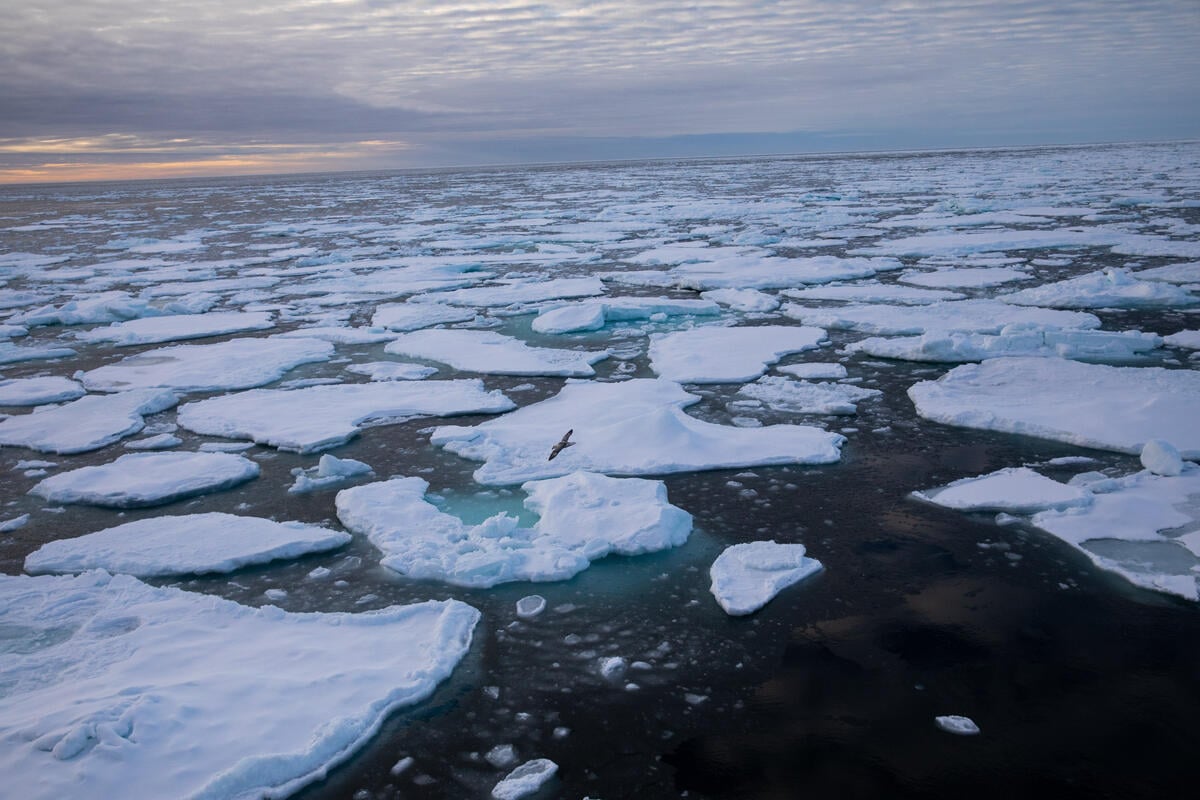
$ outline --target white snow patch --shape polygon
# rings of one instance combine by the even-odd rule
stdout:
[[[610,323],[656,319],[661,315],[665,317],[688,315],[699,316],[713,316],[720,313],[719,305],[710,300],[622,297],[571,304],[543,311],[533,320],[532,329],[538,333],[555,334],[597,330]]]
[[[373,381],[422,380],[438,372],[437,368],[413,363],[387,362],[370,362],[363,364],[351,364],[346,367],[347,371],[366,375]]]
[[[1183,330],[1173,334],[1166,336],[1163,340],[1165,344],[1175,347],[1200,350],[1200,330]]]
[[[845,366],[839,363],[831,362],[809,362],[805,363],[776,367],[776,371],[790,375],[797,378],[810,380],[825,379],[841,379],[847,377],[847,371]]]
[[[718,303],[738,312],[759,313],[771,312],[777,310],[781,304],[779,298],[755,289],[747,289],[728,288],[706,291],[701,294],[702,299]]]
[[[1165,476],[1179,476],[1183,469],[1183,463],[1180,453],[1170,442],[1159,439],[1153,439],[1145,443],[1140,455],[1140,461],[1145,468],[1156,475]]]
[[[30,493],[55,503],[87,504],[118,508],[136,508],[163,504],[204,493],[227,489],[257,477],[260,471],[258,465],[240,456],[222,453],[171,452],[167,453],[128,453],[107,464],[88,466],[60,473],[45,479],[30,489]]]

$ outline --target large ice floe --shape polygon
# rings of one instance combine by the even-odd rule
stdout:
[[[243,389],[260,386],[277,380],[289,370],[302,364],[327,361],[333,353],[333,346],[325,341],[301,338],[270,337],[235,339],[214,344],[173,346],[147,351],[83,373],[80,378],[87,390],[109,392],[151,387],[162,387],[185,391],[210,391]]]
[[[532,322],[532,329],[536,332],[546,334],[559,334],[598,330],[611,323],[647,320],[686,315],[699,316],[713,316],[720,313],[720,305],[712,300],[626,297],[581,302],[565,305],[542,311]]]
[[[1097,567],[1116,573],[1138,586],[1195,600],[1200,599],[1200,466],[1180,461],[1169,445],[1153,442],[1144,447],[1143,462],[1165,474],[1157,474],[1151,469],[1112,479],[1100,473],[1084,473],[1065,485],[1026,468],[1006,469],[983,476],[959,480],[940,488],[914,493],[919,499],[963,511],[997,511],[1026,516],[1028,522],[1081,550]]]
[[[1062,308],[1154,308],[1193,305],[1200,302],[1200,298],[1183,288],[1165,282],[1141,280],[1125,269],[1106,269],[1063,281],[1030,288],[1000,296],[1002,301],[1023,305]]]
[[[231,572],[243,567],[335,549],[351,541],[350,534],[300,522],[276,522],[268,519],[217,512],[141,519],[74,538],[48,542],[25,558],[25,570],[32,574],[81,572],[93,569],[145,577]]]
[[[475,317],[474,309],[427,303],[405,303],[383,304],[377,307],[371,322],[373,327],[383,328],[393,331],[411,331],[440,324],[470,321]]]
[[[1069,329],[1049,329],[1026,325],[1009,325],[996,334],[959,332],[935,332],[913,337],[873,337],[848,344],[845,352],[862,352],[877,357],[926,362],[969,362],[1001,357],[1055,357],[1091,361],[1114,361],[1131,359],[1162,346],[1164,340],[1155,334],[1136,331],[1123,332]]]
[[[907,391],[921,417],[948,424],[1035,436],[1083,446],[1138,454],[1147,441],[1160,438],[1172,441],[1186,458],[1200,457],[1200,372],[1152,367],[1118,367],[1051,358],[1001,358],[956,367],[936,381],[920,382]]]
[[[1100,328],[1100,319],[1084,312],[1016,306],[993,300],[961,300],[941,302],[917,307],[901,307],[889,305],[853,305],[836,308],[815,308],[789,304],[784,307],[783,313],[806,324],[883,335],[917,335],[929,332],[961,332],[998,333],[1007,326],[1015,324],[1028,324],[1047,328],[1080,329]]]
[[[592,365],[608,357],[609,351],[582,351],[554,348],[532,347],[519,339],[490,331],[451,329],[426,329],[399,335],[385,347],[386,353],[436,361],[447,364],[458,370],[488,374],[530,376],[588,377],[595,374]]]
[[[473,473],[478,482],[491,485],[513,484],[580,471],[625,475],[663,474],[698,470],[760,465],[837,462],[844,436],[807,426],[779,425],[747,429],[704,422],[687,415],[683,409],[700,401],[699,397],[684,391],[678,383],[662,379],[634,379],[615,383],[584,382],[567,384],[557,396],[474,426],[440,426],[433,431],[430,442],[466,458],[486,462]],[[567,430],[573,430],[573,444],[553,460],[547,460],[551,449]]]
[[[518,518],[501,513],[472,526],[425,500],[428,482],[417,477],[397,478],[343,490],[336,497],[338,517],[348,529],[366,535],[384,554],[381,564],[412,578],[440,580],[460,586],[487,587],[511,581],[554,581],[567,579],[587,568],[591,561],[611,554],[636,555],[683,545],[692,529],[692,515],[668,503],[665,485],[660,481],[633,478],[617,478],[577,471],[559,478],[524,483],[522,489],[528,494],[525,505],[541,517],[532,528],[520,527]]]
[[[785,355],[817,348],[826,337],[824,329],[803,326],[718,327],[714,326],[654,335],[648,348],[652,369],[661,377],[682,383],[737,383],[755,379]]]
[[[63,402],[78,399],[86,393],[83,387],[76,381],[60,376],[37,377],[0,380],[0,406],[31,406]]]
[[[273,327],[272,315],[267,312],[214,312],[199,314],[184,314],[134,319],[76,333],[75,338],[87,342],[107,342],[122,346],[127,346],[197,338],[248,331],[263,330]]]
[[[84,467],[56,474],[43,480],[30,489],[30,493],[58,503],[87,504],[120,508],[136,508],[163,504],[205,493],[231,488],[259,476],[260,469],[257,464],[241,456],[226,453],[188,452],[134,453],[123,455],[110,463]]]
[[[758,610],[784,589],[820,571],[824,567],[819,561],[807,556],[804,545],[797,543],[778,543],[774,541],[755,541],[730,546],[719,555],[710,568],[711,585],[710,590],[720,606],[730,615],[746,615]]]
[[[388,713],[427,698],[467,652],[479,613],[455,600],[392,607],[365,613],[286,613],[274,607],[252,608],[211,596],[149,586],[136,578],[95,571],[72,577],[0,576],[0,622],[5,630],[6,654],[0,661],[0,685],[5,686],[4,713],[0,717],[0,770],[26,800],[59,800],[72,797],[215,798],[283,797],[318,779],[355,753],[374,735]]]
[[[473,413],[497,413],[510,410],[516,405],[498,390],[487,391],[478,378],[442,381],[386,382],[315,386],[292,390],[253,390],[187,403],[178,410],[178,423],[184,428],[201,434],[247,439],[282,449],[304,453],[317,451],[344,443],[356,435],[364,422],[428,416],[444,416]]]
[[[62,405],[36,409],[33,413],[12,416],[0,421],[0,445],[20,446],[44,452],[69,454],[98,449],[140,431],[145,425],[143,417],[173,407],[179,400],[172,391],[161,389],[143,389],[107,395],[88,395]]]

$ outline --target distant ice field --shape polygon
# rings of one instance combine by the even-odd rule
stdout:
[[[1028,785],[1069,786],[1081,796],[1140,796],[1150,775],[1167,786],[1194,783],[1196,664],[1200,659],[1200,465],[1200,143],[1131,146],[707,160],[0,188],[0,595],[0,761],[13,796],[387,797],[446,796],[680,797],[837,796],[849,774],[864,796],[1024,793]],[[971,719],[977,735],[951,738],[929,719]],[[1129,757],[1133,734],[1156,742],[1152,762]]]

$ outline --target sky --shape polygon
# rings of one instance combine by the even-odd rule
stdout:
[[[0,39],[0,183],[148,178],[698,156],[972,147],[1200,138],[1200,0],[782,0],[703,0],[699,2],[366,0],[0,0],[5,32]]]

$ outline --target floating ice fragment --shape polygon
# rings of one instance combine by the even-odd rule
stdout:
[[[33,406],[75,400],[86,393],[82,386],[74,380],[59,376],[38,377],[0,380],[0,406]]]
[[[935,722],[938,728],[947,732],[958,735],[975,735],[980,733],[979,727],[968,717],[955,715],[935,716]]]
[[[329,486],[342,483],[349,478],[373,473],[372,468],[366,463],[352,459],[340,459],[325,453],[320,459],[317,466],[307,471],[299,468],[292,471],[296,479],[288,490],[289,493],[307,493]]]
[[[533,618],[541,614],[546,608],[547,602],[545,598],[539,595],[529,595],[518,600],[516,604],[516,612],[518,617],[525,619]]]
[[[492,797],[496,800],[519,800],[537,791],[554,776],[558,768],[557,764],[549,759],[539,758],[525,763],[513,770],[492,789]]]
[[[682,383],[729,383],[753,380],[784,355],[817,348],[826,335],[823,329],[801,326],[757,326],[753,327],[706,327],[652,336],[649,350],[652,369],[661,377]]]
[[[221,453],[135,453],[123,455],[108,464],[84,467],[57,474],[36,484],[29,492],[53,502],[97,505],[118,508],[136,508],[163,504],[204,493],[230,488],[257,477],[260,471],[258,465],[241,456]]]
[[[794,305],[784,306],[783,313],[806,324],[883,335],[918,335],[930,332],[960,332],[997,333],[1011,324],[1030,324],[1045,328],[1078,329],[1100,328],[1100,320],[1090,313],[1016,306],[994,300],[979,299],[940,302],[918,307],[903,307],[887,305],[854,305],[837,308],[811,308]]]
[[[29,414],[8,417],[0,422],[0,445],[22,446],[43,452],[70,454],[98,449],[141,430],[144,426],[143,417],[173,407],[179,401],[173,392],[161,389],[143,389],[109,395],[88,395],[60,406],[43,408]]]
[[[25,514],[6,520],[0,521],[0,533],[7,533],[18,529],[27,524],[30,518],[30,514]]]
[[[123,447],[132,450],[155,450],[168,449],[177,446],[182,443],[182,439],[169,433],[163,433],[137,440],[126,442]]]
[[[184,314],[141,318],[114,323],[108,326],[75,333],[77,339],[87,342],[109,342],[119,346],[127,346],[197,338],[272,328],[274,324],[269,312],[214,312],[199,314]]]
[[[445,305],[429,303],[395,303],[381,305],[377,307],[371,322],[372,326],[395,331],[411,331],[440,324],[470,321],[476,316],[473,308],[457,308]]]
[[[555,348],[531,347],[519,339],[488,331],[448,329],[427,329],[401,335],[384,348],[387,353],[442,362],[460,370],[487,374],[510,375],[542,375],[572,377],[587,377],[596,374],[591,365],[608,357],[609,351],[580,351]]]
[[[1014,514],[1031,514],[1039,511],[1087,506],[1092,502],[1092,492],[1087,489],[1060,483],[1025,467],[1003,469],[983,476],[960,479],[938,489],[913,492],[914,497],[945,507],[962,511],[1002,511]]]
[[[805,381],[796,381],[780,376],[764,376],[757,381],[743,386],[735,396],[755,399],[773,410],[807,414],[851,415],[857,412],[857,402],[881,395],[880,391],[846,384],[830,383],[812,383]]]
[[[962,332],[931,332],[917,337],[871,338],[848,344],[845,352],[862,352],[878,357],[930,362],[969,362],[1001,357],[1054,357],[1096,361],[1125,360],[1160,347],[1163,340],[1155,334],[1137,331],[1057,330],[1010,324],[997,335]]]
[[[1059,308],[1153,308],[1187,306],[1200,303],[1200,298],[1180,287],[1165,283],[1139,280],[1124,269],[1114,268],[1091,273],[1059,282],[1026,289],[998,297],[1005,302],[1023,305]]]
[[[512,744],[501,744],[493,747],[484,755],[484,759],[495,768],[503,768],[508,767],[517,762],[517,757],[515,749]]]
[[[710,300],[627,297],[589,301],[562,306],[541,312],[532,324],[533,331],[545,334],[559,334],[583,331],[597,330],[610,323],[643,320],[662,322],[668,317],[681,315],[712,316],[719,314],[719,306]]]
[[[1179,452],[1170,442],[1160,439],[1153,439],[1145,443],[1140,455],[1140,460],[1143,466],[1152,473],[1163,476],[1179,476],[1183,469],[1183,462]]]
[[[729,546],[719,555],[710,568],[712,582],[710,590],[720,606],[730,615],[746,615],[758,610],[785,588],[821,570],[823,565],[818,561],[805,556],[805,547],[801,544],[781,544],[774,541],[756,541]]]
[[[429,366],[411,363],[387,362],[371,362],[363,364],[351,364],[346,367],[347,371],[367,375],[373,381],[414,380],[422,380],[438,372],[437,368]]]

